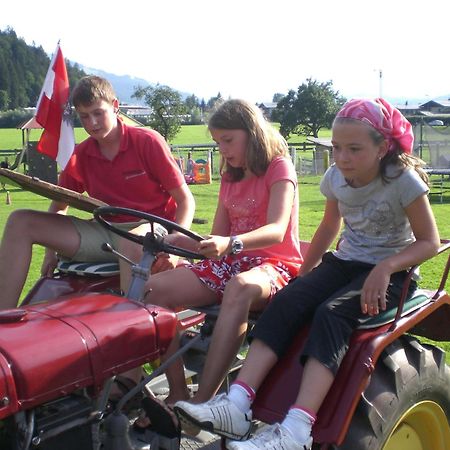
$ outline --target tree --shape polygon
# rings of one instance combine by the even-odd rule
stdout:
[[[5,90],[0,90],[0,111],[8,110],[9,102],[8,92]]]
[[[280,93],[275,93],[273,96],[272,102],[277,103],[284,97],[284,94]]]
[[[322,128],[330,128],[333,120],[336,114],[344,102],[345,99],[332,89],[332,81],[323,82],[321,83],[316,80],[308,79],[306,82],[299,86],[297,92],[292,90],[284,97],[279,101],[273,115],[274,119],[280,123],[280,132],[286,138],[293,134],[318,137],[319,130]]]
[[[179,92],[176,91],[167,86],[158,84],[155,86],[137,87],[131,97],[144,100],[145,104],[149,106],[151,110],[149,123],[151,127],[157,131],[168,141],[174,138],[180,130],[183,116],[186,114],[186,108]]]
[[[222,96],[220,92],[218,92],[217,96],[213,97],[210,98],[206,104],[207,110],[211,110],[215,108],[216,103],[220,102],[223,100]]]
[[[190,96],[186,97],[185,102],[185,104],[188,110],[190,110],[194,108],[199,106],[199,101],[197,97],[193,94]]]
[[[26,44],[24,40],[18,37],[12,28],[7,27],[5,31],[0,31],[0,90],[5,92],[2,96],[0,109],[13,109],[25,107],[36,106],[37,101],[50,63],[50,58],[41,47],[30,46]],[[77,65],[73,68],[67,59],[66,63],[70,84],[72,87],[82,76],[87,75]]]

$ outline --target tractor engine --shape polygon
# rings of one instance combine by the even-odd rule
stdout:
[[[57,301],[39,303],[8,311],[0,311],[0,448],[15,450],[33,448],[49,450],[94,449],[98,440],[98,424],[108,411],[104,387],[111,384],[114,376],[158,358],[166,350],[176,331],[176,314],[154,305],[145,305],[119,296],[107,294],[93,294],[80,296],[68,296]]]

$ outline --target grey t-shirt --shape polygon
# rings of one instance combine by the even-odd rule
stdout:
[[[399,177],[391,178],[386,182],[379,176],[366,186],[355,188],[348,185],[342,174],[336,166],[332,165],[326,172],[321,182],[320,189],[327,199],[337,200],[340,213],[344,221],[344,225],[338,249],[334,253],[339,259],[358,261],[375,264],[395,253],[399,252],[415,240],[409,221],[403,209],[421,195],[428,192],[428,187],[413,168],[405,168]],[[399,173],[399,168],[392,165],[387,167],[387,176],[392,176]]]

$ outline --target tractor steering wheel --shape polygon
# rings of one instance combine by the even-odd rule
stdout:
[[[155,233],[154,227],[154,223],[159,224],[166,228],[168,232],[177,231],[184,235],[193,239],[198,242],[204,239],[201,235],[185,228],[176,223],[152,214],[129,208],[106,206],[95,209],[93,213],[95,219],[103,226],[118,235],[143,246],[147,236],[137,235],[125,230],[121,229],[112,223],[105,220],[103,216],[125,215],[142,219],[149,222],[151,226],[151,231],[146,234],[150,236],[153,253],[163,252],[191,259],[205,259],[204,255],[167,243]]]

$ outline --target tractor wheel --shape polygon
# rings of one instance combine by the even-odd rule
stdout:
[[[450,430],[448,420],[450,416],[450,371],[445,362],[445,352],[437,347],[422,343],[410,336],[403,336],[386,348],[380,358],[357,407],[344,443],[337,448],[345,450],[450,450]]]

